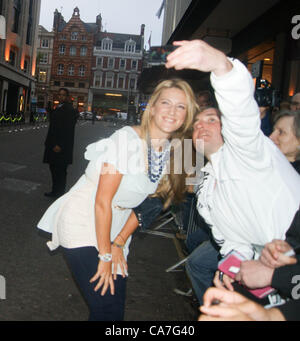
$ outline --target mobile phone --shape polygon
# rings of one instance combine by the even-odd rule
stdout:
[[[154,46],[150,48],[149,55],[149,62],[154,63],[161,64],[165,64],[167,60],[167,56],[177,48],[177,46],[169,45],[165,45],[163,46]]]

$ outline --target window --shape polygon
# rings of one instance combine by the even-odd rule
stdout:
[[[75,70],[75,69],[74,65],[69,65],[68,74],[70,76],[74,76]]]
[[[64,73],[64,65],[63,64],[59,64],[58,66],[58,70],[57,74],[59,75],[63,75]]]
[[[82,65],[79,67],[79,75],[80,77],[84,77],[85,75],[85,67],[86,66]]]
[[[9,57],[9,64],[13,66],[15,66],[16,60],[16,53],[17,53],[15,48],[13,47],[11,47]]]
[[[65,55],[66,46],[64,45],[60,45],[59,48],[59,55]]]
[[[30,60],[26,58],[24,61],[24,66],[23,71],[26,73],[28,73],[29,69],[27,68],[29,68]]]
[[[119,75],[118,82],[118,88],[120,89],[124,89],[125,83],[125,75]]]
[[[79,88],[85,88],[85,83],[79,83]]]
[[[136,48],[136,45],[135,40],[134,42],[131,38],[129,41],[126,41],[125,46],[125,52],[132,53],[134,53]]]
[[[60,84],[60,81],[54,81],[54,86],[60,86],[61,82]]]
[[[136,83],[136,79],[134,78],[130,78],[129,83],[130,89],[135,89]]]
[[[124,59],[120,59],[120,69],[123,70],[126,68],[126,60]]]
[[[75,32],[71,32],[71,40],[78,40],[78,32],[74,31]]]
[[[82,41],[86,41],[87,39],[87,38],[84,34],[82,37]]]
[[[137,64],[138,66],[137,60],[132,60],[131,69],[133,70],[137,70]]]
[[[97,57],[97,59],[96,63],[97,67],[102,67],[103,58],[101,57]]]
[[[26,43],[27,45],[31,45],[32,30],[33,20],[33,0],[30,0],[29,7],[29,14],[27,28]]]
[[[108,61],[108,69],[113,69],[114,67],[114,62],[115,62],[113,58],[109,58]]]
[[[76,56],[76,47],[75,46],[71,46],[70,49],[70,56]]]
[[[66,40],[66,35],[60,35],[59,38],[61,40]]]
[[[47,79],[47,71],[44,69],[40,69],[38,76],[38,79],[40,83],[46,83]]]
[[[39,63],[42,64],[47,64],[48,62],[48,53],[42,53],[41,52],[40,57]]]
[[[43,48],[49,48],[49,40],[47,39],[42,39],[41,46]]]
[[[101,88],[102,84],[102,73],[98,73],[100,74],[95,74],[94,79],[94,87],[99,88]]]
[[[112,50],[112,46],[113,42],[111,39],[107,38],[106,38],[102,40],[102,50]]]
[[[13,13],[12,28],[12,32],[17,33],[19,33],[19,24],[21,12],[21,0],[13,0]]]
[[[73,82],[65,82],[65,87],[75,87],[75,83]]]
[[[87,54],[87,47],[86,46],[82,46],[80,50],[80,56],[86,56]]]
[[[105,87],[108,88],[113,88],[114,76],[114,74],[112,73],[107,73],[106,76],[106,83]]]

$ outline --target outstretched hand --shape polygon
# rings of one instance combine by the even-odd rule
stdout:
[[[201,40],[194,40],[190,41],[177,41],[172,44],[179,47],[175,51],[168,55],[167,59],[166,68],[175,68],[176,70],[189,69],[193,69],[204,72],[213,72],[217,76],[221,76],[227,73],[231,70],[233,66],[224,53],[214,48],[205,42]]]

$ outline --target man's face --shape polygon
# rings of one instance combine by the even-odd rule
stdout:
[[[197,115],[193,127],[193,143],[196,148],[196,140],[203,140],[204,144],[204,155],[209,159],[210,155],[218,151],[220,147],[224,144],[224,141],[221,132],[221,122],[217,112],[215,108],[209,108]]]
[[[297,93],[292,99],[292,101],[290,107],[291,110],[294,111],[300,110],[300,93]]]
[[[59,101],[61,104],[67,102],[68,97],[66,92],[63,90],[62,89],[59,93]]]

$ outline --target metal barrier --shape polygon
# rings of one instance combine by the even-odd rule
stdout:
[[[9,132],[9,133],[13,132],[24,131],[23,130],[25,123],[25,117],[24,113],[20,112],[22,113],[10,113],[12,114],[4,113],[0,113],[0,130],[4,130]],[[33,128],[31,129],[38,129],[47,127],[48,119],[47,115],[43,113],[31,113],[30,116],[30,124],[31,124]]]

